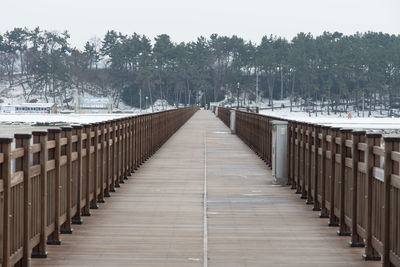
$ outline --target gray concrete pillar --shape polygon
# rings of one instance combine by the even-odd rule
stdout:
[[[236,122],[235,124],[236,116],[236,110],[232,109],[231,111],[230,109],[230,125],[231,133],[234,134],[236,133]]]

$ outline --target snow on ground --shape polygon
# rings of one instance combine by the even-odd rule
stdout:
[[[0,81],[0,105],[7,104],[13,105],[18,104],[25,103],[28,101],[24,97],[24,92],[22,86],[16,86],[12,88],[8,88],[6,83]],[[147,113],[160,111],[165,110],[173,109],[176,107],[169,105],[167,101],[158,99],[154,103],[152,108],[149,102],[147,107],[145,107],[141,110],[138,108],[131,106],[127,104],[122,101],[119,102],[118,108],[114,108],[114,112],[115,111],[134,113]],[[32,95],[29,100],[35,100],[39,103],[46,103],[46,98],[42,95]],[[66,106],[58,96],[55,100],[59,110],[66,110]],[[88,97],[97,97],[99,96],[89,94],[88,92],[85,92],[83,96]],[[75,99],[73,99],[69,104],[73,110],[75,103]],[[53,102],[53,98],[48,98],[48,102]],[[143,98],[143,105],[144,107],[146,102]],[[69,91],[75,91],[73,88]],[[74,96],[71,97],[74,98]]]
[[[17,124],[34,125],[38,124],[45,125],[78,124],[100,122],[118,118],[167,110],[173,109],[177,108],[169,104],[164,100],[156,100],[152,106],[148,105],[148,107],[141,109],[129,106],[121,102],[118,108],[112,110],[119,113],[103,114],[99,113],[83,114],[74,113],[74,110],[65,110],[59,106],[58,111],[67,112],[71,114],[56,113],[58,114],[4,114],[0,113],[0,124],[6,124],[19,125]],[[18,104],[25,103],[26,101],[23,96],[23,90],[21,86],[17,86],[11,89],[5,87],[5,85],[0,83],[0,99],[4,102],[0,104]],[[42,103],[46,101],[43,96],[35,96],[31,99],[35,99]],[[93,97],[89,94],[85,93],[86,97]]]
[[[400,129],[400,118],[390,118],[360,117],[354,117],[350,118],[344,117],[338,117],[334,115],[318,115],[318,117],[313,116],[309,116],[309,114],[304,112],[292,112],[288,109],[282,109],[278,110],[261,110],[260,113],[261,114],[272,116],[288,120],[317,124],[324,125],[334,125],[340,127],[348,127],[352,128],[356,127],[369,128],[383,128]]]
[[[309,111],[301,107],[296,106],[294,102],[292,112],[290,110],[290,99],[278,100],[274,100],[274,111],[268,103],[268,99],[261,99],[257,104],[253,102],[246,102],[245,106],[254,107],[258,106],[260,108],[259,113],[265,115],[267,115],[288,120],[315,124],[345,128],[357,129],[374,130],[386,132],[400,132],[400,118],[388,117],[383,116],[387,115],[387,111],[383,111],[381,115],[379,111],[372,111],[371,117],[368,117],[368,112],[366,109],[363,116],[362,111],[359,111],[359,116],[357,116],[357,112],[353,110],[350,105],[349,110],[351,118],[348,117],[348,113],[344,112],[344,111],[336,113],[332,112],[328,115],[326,104],[324,109],[312,114],[312,108],[308,107]],[[221,104],[226,107],[231,106],[224,104],[225,99]],[[232,107],[237,106],[233,102]]]
[[[113,113],[109,114],[0,114],[0,123],[11,123],[15,124],[22,123],[32,124],[37,123],[60,123],[77,124],[92,123],[104,121],[136,115],[132,113]]]
[[[169,106],[158,104],[161,102],[156,102],[153,108],[150,107],[146,109],[132,109],[128,111],[121,111],[121,113],[76,113],[64,114],[60,113],[54,114],[0,114],[0,123],[15,124],[42,124],[46,123],[51,124],[79,124],[100,122],[115,119],[137,115],[144,114],[166,110],[174,109],[176,107],[168,105]]]
[[[280,101],[274,101],[274,108],[273,112],[268,106],[266,101],[261,105],[260,114],[272,116],[284,119],[315,124],[339,127],[344,128],[360,129],[393,130],[400,130],[400,118],[396,118],[382,117],[378,111],[372,112],[372,117],[367,117],[368,111],[364,113],[365,117],[362,117],[362,111],[359,112],[360,117],[357,117],[357,112],[350,110],[351,118],[349,118],[347,113],[344,112],[335,114],[332,112],[328,115],[327,111],[312,113],[304,111],[297,107],[294,107],[290,113],[290,104],[289,100],[282,100]],[[281,109],[282,104],[286,107]]]

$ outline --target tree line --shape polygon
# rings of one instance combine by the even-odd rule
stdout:
[[[112,97],[117,106],[122,101],[130,105],[139,106],[140,99],[148,98],[150,103],[157,99],[165,99],[171,104],[203,104],[224,100],[233,104],[237,97],[244,101],[268,98],[271,106],[276,99],[290,98],[291,103],[301,101],[311,103],[317,101],[328,106],[328,110],[335,111],[341,106],[367,107],[371,110],[382,104],[387,108],[400,108],[400,36],[377,32],[357,33],[349,36],[338,32],[325,32],[317,37],[306,33],[300,33],[290,40],[278,36],[266,35],[257,44],[234,35],[230,37],[213,34],[208,38],[201,36],[195,41],[174,43],[167,34],[158,35],[154,40],[136,33],[129,35],[111,30],[107,32],[103,38],[91,38],[81,50],[70,45],[70,36],[68,32],[53,32],[39,29],[15,28],[0,35],[0,79],[7,88],[21,87],[26,101],[33,101],[38,96],[43,96],[46,101],[62,103],[65,107],[70,107],[75,93]],[[257,97],[256,92],[257,85],[260,89]]]

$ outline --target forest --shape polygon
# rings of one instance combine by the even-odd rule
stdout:
[[[71,47],[69,31],[57,32],[40,29],[15,28],[0,34],[0,85],[0,92],[18,87],[23,89],[23,95],[26,102],[33,102],[39,96],[43,96],[45,101],[61,103],[68,108],[72,105],[74,94],[112,97],[117,108],[121,102],[133,106],[139,106],[141,97],[149,99],[149,105],[158,99],[165,99],[172,105],[208,104],[212,102],[224,100],[233,104],[238,96],[246,105],[250,100],[267,99],[270,105],[277,99],[291,99],[290,103],[301,101],[312,104],[316,102],[323,103],[333,112],[344,105],[374,110],[378,107],[389,109],[400,109],[400,36],[376,32],[356,33],[348,36],[338,32],[325,32],[317,37],[307,33],[299,33],[290,40],[275,35],[265,35],[257,44],[234,35],[230,37],[213,34],[208,37],[199,36],[196,41],[176,43],[166,34],[157,35],[153,40],[138,33],[126,34],[111,30],[107,32],[103,38],[94,37],[87,41],[83,49]],[[260,89],[257,97],[255,87]]]

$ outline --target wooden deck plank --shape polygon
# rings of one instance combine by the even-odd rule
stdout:
[[[220,121],[207,111],[200,111],[185,125],[115,193],[97,210],[92,210],[92,217],[84,217],[84,224],[76,226],[72,235],[62,235],[62,246],[49,246],[49,254],[47,259],[33,259],[31,266],[203,266],[203,188],[205,176],[205,149],[207,159],[206,163],[208,236],[208,266],[379,266],[378,262],[365,262],[361,260],[362,249],[348,247],[348,238],[336,236],[336,228],[328,228],[326,219],[321,219],[292,191],[287,187],[276,187],[271,185],[271,173],[267,166]]]

